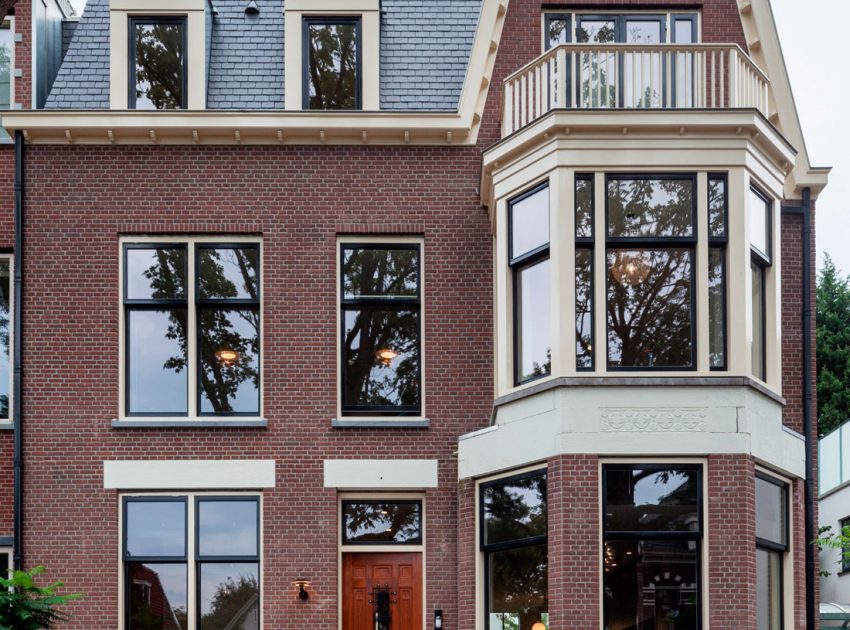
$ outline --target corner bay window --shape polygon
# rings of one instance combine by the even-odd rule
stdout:
[[[701,629],[701,577],[700,570],[703,524],[702,507],[702,466],[687,464],[648,465],[603,464],[603,553],[604,625],[607,630],[626,630],[639,627],[658,629],[671,627],[695,630]]]
[[[481,549],[484,553],[486,589],[485,598],[485,630],[539,630],[539,624],[548,629],[547,477],[545,471],[535,471],[486,483],[480,485],[480,533]]]
[[[756,187],[750,187],[748,204],[751,260],[751,271],[752,337],[751,348],[752,374],[762,380],[766,380],[766,279],[767,271],[771,264],[772,246],[771,231],[772,219],[771,214],[772,204],[768,196]]]
[[[784,556],[788,549],[788,488],[783,482],[763,474],[757,473],[755,481],[756,509],[756,596],[757,630],[782,630],[783,626],[782,601]]]
[[[174,630],[219,630],[225,628],[240,628],[244,630],[258,630],[260,626],[260,497],[246,496],[149,496],[127,497],[123,498],[123,540],[125,629],[148,628],[168,628]]]
[[[186,108],[187,73],[186,62],[187,46],[186,17],[130,17],[129,22],[129,92],[128,105],[130,109],[177,109]]]
[[[344,415],[418,415],[421,411],[421,310],[420,246],[415,243],[341,243],[341,287],[342,411]]]
[[[361,19],[354,17],[304,17],[303,22],[303,39],[306,58],[304,62],[304,98],[304,110],[352,110],[361,108]]]
[[[260,412],[260,244],[253,242],[231,244],[191,241],[170,243],[126,243],[123,250],[124,263],[125,411],[127,416],[178,416],[215,415],[257,416]]]

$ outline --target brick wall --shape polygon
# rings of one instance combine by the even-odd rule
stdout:
[[[11,536],[13,531],[13,433],[9,431],[0,431],[0,536]]]
[[[15,67],[22,70],[22,76],[14,78],[14,87],[15,91],[14,102],[20,104],[25,109],[32,108],[33,81],[32,70],[32,4],[30,0],[21,0],[14,6],[15,32],[22,35],[22,41],[15,44]]]

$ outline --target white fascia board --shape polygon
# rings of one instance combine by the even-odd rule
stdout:
[[[422,489],[438,487],[438,460],[324,460],[324,487],[353,490],[366,489],[392,489],[396,490],[407,489]]]
[[[166,490],[253,489],[275,487],[275,460],[175,460],[167,461],[145,460],[143,461],[103,461],[104,488],[123,490]]]

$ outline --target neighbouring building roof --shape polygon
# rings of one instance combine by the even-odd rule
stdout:
[[[481,0],[383,0],[381,24],[380,108],[390,110],[457,110],[481,9]],[[261,12],[255,17],[245,16],[243,0],[216,0],[209,41],[207,105],[208,109],[284,109],[284,4],[282,0],[256,0]],[[46,104],[47,109],[109,109],[109,0],[89,0]]]

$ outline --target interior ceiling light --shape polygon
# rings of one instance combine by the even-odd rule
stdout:
[[[651,270],[651,264],[646,261],[644,252],[618,252],[614,263],[611,268],[611,272],[616,281],[620,284],[626,286],[636,286],[644,282],[647,278]]]
[[[385,366],[390,366],[393,360],[398,357],[399,353],[391,348],[382,348],[377,351],[376,354],[377,359]]]
[[[234,364],[238,360],[240,356],[238,352],[232,349],[226,348],[222,348],[214,353],[214,355],[219,362],[223,364],[228,366]]]

